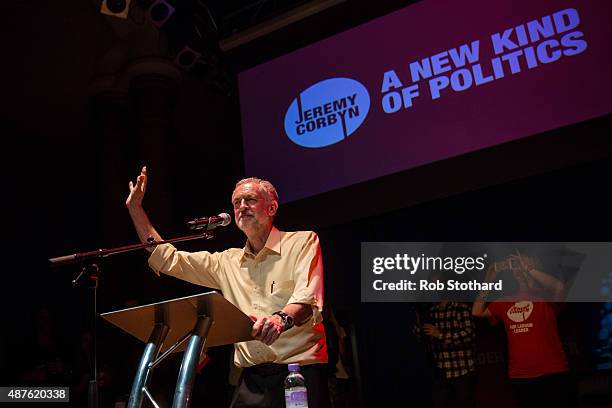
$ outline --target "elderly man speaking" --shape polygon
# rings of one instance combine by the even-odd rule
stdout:
[[[157,273],[164,273],[192,283],[221,290],[224,297],[253,319],[252,335],[256,340],[235,344],[235,364],[244,369],[232,400],[231,407],[284,407],[284,379],[288,373],[287,363],[299,363],[306,381],[309,408],[329,407],[326,366],[327,360],[326,343],[321,314],[323,306],[323,268],[321,251],[317,235],[311,231],[283,232],[274,227],[273,222],[279,205],[277,191],[270,182],[256,178],[246,178],[237,183],[231,198],[237,225],[248,238],[243,248],[231,248],[221,252],[212,253],[205,251],[191,253],[177,250],[172,244],[162,244],[150,249],[149,265]],[[130,194],[125,202],[141,242],[164,240],[151,224],[142,204],[147,184],[147,170],[144,166],[135,183],[129,182]]]

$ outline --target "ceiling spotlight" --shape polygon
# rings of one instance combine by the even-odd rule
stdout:
[[[170,4],[164,0],[155,0],[148,9],[147,14],[152,23],[158,27],[158,28],[162,27],[175,11],[175,8]]]
[[[184,46],[179,52],[174,59],[174,63],[181,68],[186,71],[192,68],[194,64],[198,61],[202,54],[196,51],[188,46]]]
[[[127,19],[131,0],[102,0],[100,12],[103,14],[112,16],[124,19]]]

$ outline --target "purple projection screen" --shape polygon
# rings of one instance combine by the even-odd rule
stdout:
[[[530,1],[469,1],[428,0],[413,5],[241,73],[239,78],[246,174],[268,179],[276,185],[284,203],[477,150],[607,114],[612,112],[612,23],[612,2],[599,0],[585,2],[560,0]]]

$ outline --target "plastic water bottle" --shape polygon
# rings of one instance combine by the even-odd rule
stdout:
[[[285,392],[285,398],[286,408],[308,408],[307,393],[304,377],[300,373],[300,367],[298,363],[288,364],[289,373],[284,382]]]

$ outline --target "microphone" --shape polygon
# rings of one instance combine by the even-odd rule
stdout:
[[[231,216],[226,213],[222,213],[216,216],[200,218],[197,218],[187,223],[190,230],[200,230],[204,229],[208,231],[212,230],[219,226],[228,226],[231,222]]]

